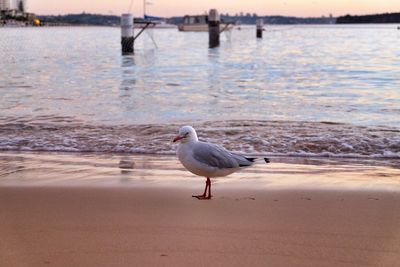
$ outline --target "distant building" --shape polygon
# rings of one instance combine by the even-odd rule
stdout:
[[[25,11],[26,11],[26,0],[0,0],[0,10],[18,10],[21,4],[20,5],[21,1]]]
[[[0,0],[0,10],[9,10],[13,9],[12,6],[13,8],[12,3],[15,1],[11,0]]]
[[[16,5],[16,9],[19,9],[20,5],[21,2],[23,6],[23,8],[24,10],[22,11],[26,12],[27,8],[26,4],[26,0],[14,0]]]

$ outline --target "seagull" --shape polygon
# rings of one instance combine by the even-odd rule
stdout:
[[[245,156],[228,151],[222,147],[214,144],[203,142],[198,140],[197,134],[194,128],[190,126],[184,126],[179,129],[179,133],[173,140],[174,143],[179,141],[180,142],[178,146],[177,153],[178,158],[184,167],[190,172],[199,176],[204,176],[206,179],[206,183],[204,193],[200,195],[191,196],[201,200],[211,199],[211,182],[210,178],[221,177],[234,173],[242,168],[250,166],[255,162],[256,158],[245,157]],[[265,163],[269,163],[269,158],[264,158]]]

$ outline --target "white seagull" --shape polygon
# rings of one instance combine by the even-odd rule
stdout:
[[[197,175],[206,177],[206,184],[204,192],[202,195],[192,195],[198,199],[211,199],[211,178],[226,176],[235,172],[244,167],[250,166],[255,162],[255,158],[251,158],[247,157],[227,151],[223,147],[213,144],[199,141],[195,129],[190,126],[184,126],[179,129],[179,133],[173,141],[174,142],[180,141],[177,151],[178,158],[184,167],[189,171]],[[265,162],[269,162],[269,158],[264,158]]]

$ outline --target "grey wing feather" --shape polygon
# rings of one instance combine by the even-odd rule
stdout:
[[[198,142],[194,147],[193,152],[193,157],[200,162],[210,166],[220,168],[220,169],[227,168],[234,168],[246,166],[251,166],[252,162],[240,155],[232,153],[219,146],[202,142]]]

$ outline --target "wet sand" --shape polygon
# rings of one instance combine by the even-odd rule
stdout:
[[[117,166],[123,156],[104,157],[100,156],[58,155],[7,154],[1,153],[0,200],[0,266],[227,266],[396,266],[400,259],[400,194],[398,170],[389,167],[336,164],[298,164],[273,162],[268,166],[269,172],[263,172],[264,165],[236,175],[231,179],[214,181],[212,201],[200,201],[189,196],[194,193],[200,193],[205,185],[203,180],[186,174],[172,158],[152,157],[142,161],[140,156],[134,159],[136,169],[123,170]],[[113,181],[111,174],[121,175]],[[109,176],[112,181],[105,181]]]

